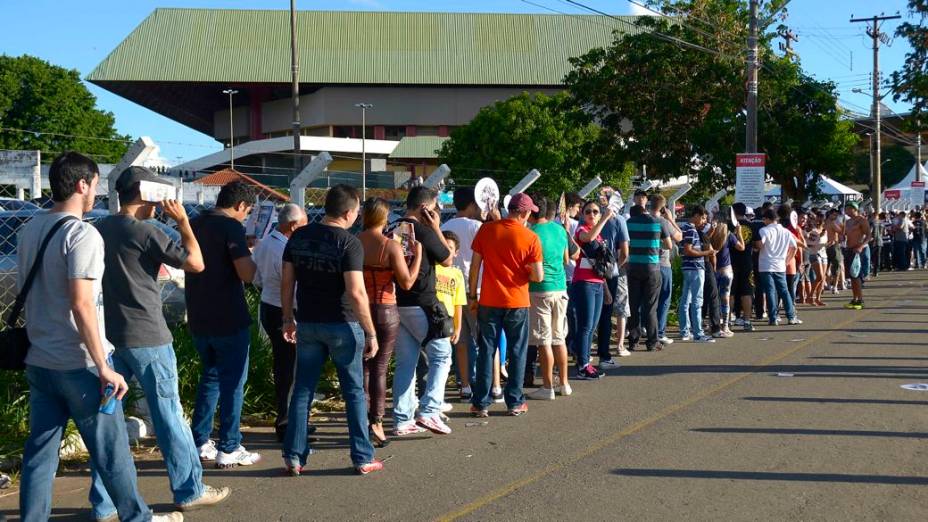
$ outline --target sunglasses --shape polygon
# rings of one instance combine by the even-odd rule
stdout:
[[[586,215],[598,215],[599,213],[599,211],[594,209],[589,209],[583,212]]]

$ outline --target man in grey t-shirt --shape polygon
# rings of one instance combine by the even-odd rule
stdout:
[[[673,279],[672,277],[671,250],[661,246],[659,261],[661,276],[661,287],[658,299],[658,333],[659,341],[665,345],[670,345],[674,341],[666,336],[666,329],[671,300]],[[666,207],[666,198],[660,194],[655,194],[650,197],[650,210],[653,215],[658,218],[662,228],[662,234],[666,234],[675,244],[682,240],[682,232],[675,222],[672,211]]]
[[[103,240],[95,228],[79,220],[82,214],[91,210],[99,178],[97,164],[80,154],[69,152],[58,156],[50,166],[49,179],[54,205],[49,212],[39,214],[23,227],[18,237],[18,288],[22,288],[26,276],[36,259],[40,245],[56,222],[69,219],[53,236],[42,259],[39,271],[25,302],[27,330],[32,344],[26,360],[26,378],[29,384],[30,434],[24,448],[20,497],[20,517],[27,522],[48,520],[51,514],[53,482],[58,465],[61,439],[69,418],[73,419],[88,449],[93,467],[101,471],[101,482],[110,495],[121,520],[147,520],[151,512],[137,490],[136,474],[121,407],[110,414],[99,413],[104,391],[109,389],[120,400],[128,389],[124,378],[110,367],[107,360],[111,348],[102,334],[102,321],[98,322],[100,301],[100,280],[103,275]]]
[[[194,273],[203,270],[203,258],[183,206],[175,201],[152,202],[143,200],[142,183],[168,184],[146,168],[133,166],[120,173],[115,185],[121,207],[118,214],[106,217],[96,225],[107,246],[103,287],[107,337],[116,347],[113,357],[115,369],[127,379],[136,378],[143,389],[160,450],[164,459],[176,508],[184,510],[216,504],[229,496],[229,488],[213,488],[202,484],[202,467],[190,428],[184,418],[178,389],[176,360],[171,336],[162,311],[161,290],[156,280],[162,263]],[[95,517],[99,520],[112,515],[116,510],[94,467],[90,497]],[[180,244],[150,222],[159,204],[166,216],[174,220],[180,235]]]

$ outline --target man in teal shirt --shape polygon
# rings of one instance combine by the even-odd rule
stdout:
[[[532,214],[530,227],[538,236],[542,245],[544,278],[542,282],[529,284],[531,306],[529,312],[530,332],[529,345],[537,348],[540,357],[543,387],[527,395],[529,399],[554,400],[556,392],[570,396],[571,389],[567,380],[568,368],[566,341],[567,329],[567,308],[568,302],[565,266],[573,251],[575,258],[579,250],[570,238],[564,225],[552,221],[558,209],[556,203],[541,197],[535,199],[539,211]],[[559,368],[561,383],[556,387],[553,379],[553,368],[555,361]]]

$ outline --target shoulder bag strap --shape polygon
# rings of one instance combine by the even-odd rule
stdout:
[[[79,219],[73,216],[66,216],[55,223],[46,235],[38,251],[32,266],[25,280],[22,288],[15,301],[7,320],[7,326],[11,328],[15,327],[24,306],[25,300],[38,273],[41,266],[41,262],[48,245],[55,234],[65,223]]]

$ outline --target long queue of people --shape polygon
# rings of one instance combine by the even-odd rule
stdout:
[[[121,399],[129,389],[125,380],[135,377],[144,391],[178,511],[216,505],[232,492],[202,484],[203,462],[222,468],[256,465],[262,456],[243,447],[239,422],[249,365],[251,316],[245,299],[244,282],[261,288],[260,322],[271,342],[276,399],[275,427],[286,473],[299,476],[309,459],[310,408],[325,361],[333,360],[345,404],[352,466],[362,476],[384,469],[374,452],[394,438],[420,433],[451,434],[448,383],[451,372],[471,415],[485,418],[494,404],[505,404],[506,415],[517,417],[528,412],[527,399],[548,400],[572,394],[570,379],[596,381],[636,350],[660,351],[675,342],[667,325],[674,285],[673,257],[679,255],[682,275],[677,342],[711,343],[761,319],[777,326],[782,303],[786,324],[800,324],[796,305],[821,306],[824,288],[854,287],[849,308],[862,308],[869,242],[884,237],[849,203],[844,216],[766,205],[756,211],[735,203],[730,224],[695,205],[680,225],[661,195],[636,191],[626,217],[605,201],[567,194],[565,206],[539,195],[515,194],[504,209],[481,210],[471,186],[454,192],[455,217],[442,225],[436,192],[420,185],[409,190],[404,217],[389,223],[390,203],[376,197],[362,202],[355,188],[338,184],[327,191],[322,222],[309,224],[303,208],[288,203],[279,210],[277,227],[251,251],[242,224],[256,202],[254,192],[241,182],[223,186],[214,208],[190,220],[179,203],[144,201],[140,184],[165,182],[145,168],[129,167],[115,181],[121,210],[92,227],[78,218],[92,207],[99,177],[96,164],[76,152],[56,157],[49,172],[54,208],[33,218],[19,234],[19,267],[41,267],[24,302],[31,346],[25,362],[30,391],[30,434],[24,454],[20,502],[23,521],[48,519],[59,445],[67,419],[73,418],[89,450],[93,475],[90,497],[95,520],[150,520],[154,517],[139,493],[122,411],[100,408],[101,397]],[[189,328],[203,367],[190,423],[185,420],[177,386],[177,362],[162,312],[157,276],[162,263],[185,270]],[[181,240],[176,243],[148,221],[159,206],[176,224]],[[387,373],[393,360],[392,433],[386,431]],[[904,219],[888,230],[916,235]],[[180,511],[153,519],[183,520]],[[21,270],[18,282],[22,290],[29,270]],[[349,231],[361,217],[361,233]],[[53,253],[40,258],[44,242]]]

